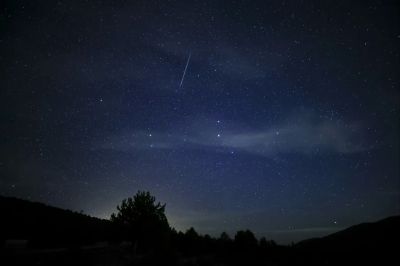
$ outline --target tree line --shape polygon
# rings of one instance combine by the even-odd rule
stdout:
[[[121,204],[117,206],[117,212],[111,215],[111,221],[119,230],[120,235],[115,235],[115,241],[131,241],[133,248],[133,252],[138,255],[146,256],[152,259],[162,257],[164,261],[167,257],[182,256],[186,258],[208,258],[226,260],[232,257],[233,253],[236,261],[242,257],[248,261],[250,257],[256,258],[267,253],[276,254],[285,247],[278,246],[273,240],[268,240],[263,236],[259,241],[250,230],[243,230],[239,231],[231,238],[226,232],[222,232],[220,237],[215,238],[207,234],[203,235],[199,234],[193,227],[184,232],[177,231],[169,225],[168,221],[165,214],[165,204],[156,201],[155,197],[148,192],[143,191],[139,191],[131,198],[124,199]]]

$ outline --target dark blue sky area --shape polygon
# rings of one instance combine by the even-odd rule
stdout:
[[[171,225],[182,231],[193,225],[200,233],[218,234],[248,228],[257,234],[283,243],[326,234],[360,222],[374,221],[400,212],[399,151],[399,46],[400,39],[399,6],[396,1],[164,1],[7,1],[2,5],[0,17],[0,133],[0,193],[84,212],[107,219],[120,201],[140,190],[148,190],[167,205],[166,211]]]

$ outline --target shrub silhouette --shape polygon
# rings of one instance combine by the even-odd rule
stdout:
[[[128,239],[132,241],[134,245],[135,253],[137,249],[142,252],[153,251],[162,249],[166,244],[170,230],[168,221],[165,215],[165,204],[161,204],[160,202],[156,203],[155,197],[148,192],[138,191],[136,195],[132,198],[124,199],[121,204],[117,206],[118,212],[111,215],[111,221],[121,226],[122,225],[127,229]]]

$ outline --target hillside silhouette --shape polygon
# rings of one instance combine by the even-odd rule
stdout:
[[[22,239],[29,240],[27,246],[34,248],[46,248],[63,247],[73,245],[91,244],[103,240],[110,239],[112,232],[111,222],[106,220],[95,218],[84,214],[50,206],[40,203],[0,196],[0,205],[2,225],[0,231],[0,240],[3,245],[7,239]]]
[[[400,216],[393,216],[376,222],[370,223],[364,223],[352,226],[346,229],[329,235],[324,237],[305,240],[301,241],[294,246],[297,257],[304,262],[314,260],[318,262],[324,261],[328,261],[333,264],[337,263],[351,263],[357,265],[362,263],[368,265],[372,263],[380,264],[387,262],[399,260],[395,256],[400,234]]]
[[[184,232],[179,232],[169,226],[164,214],[165,205],[159,203],[147,192],[138,192],[135,197],[124,200],[110,220],[103,220],[79,213],[24,200],[0,196],[0,206],[2,223],[0,234],[0,265],[167,265],[309,265],[374,264],[381,265],[396,260],[396,249],[400,234],[400,216],[389,217],[377,222],[359,224],[324,237],[305,240],[289,246],[278,245],[273,241],[265,238],[257,239],[250,230],[242,230],[231,236],[224,232],[218,238],[199,234],[193,227]]]
[[[399,226],[400,224],[400,216],[393,216],[373,223],[364,223],[352,226],[343,230],[324,237],[304,240],[296,244],[296,247],[301,248],[331,249],[347,251],[357,248],[361,249],[378,248],[388,244],[392,244],[399,240],[400,230]]]

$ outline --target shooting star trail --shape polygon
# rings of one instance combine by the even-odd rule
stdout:
[[[191,53],[190,53],[185,67],[181,80],[179,87],[180,89],[183,83],[187,68],[191,57]]]

